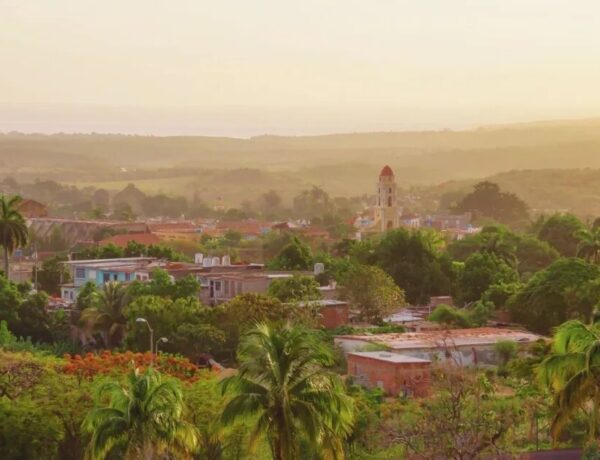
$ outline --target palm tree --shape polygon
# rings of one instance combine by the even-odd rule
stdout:
[[[555,415],[552,422],[551,431],[553,439],[557,439],[565,425],[578,410],[589,410],[589,436],[592,441],[597,437],[600,419],[600,322],[587,325],[577,320],[570,320],[558,327],[553,338],[552,354],[542,362],[538,368],[538,376],[541,380],[554,394]]]
[[[92,460],[101,460],[109,458],[117,458],[129,460],[138,459],[150,460],[163,457],[164,453],[178,453],[177,458],[189,458],[197,444],[197,436],[193,427],[183,420],[184,402],[179,382],[172,380],[163,380],[161,374],[150,368],[143,373],[134,368],[129,375],[126,386],[122,386],[119,382],[111,381],[102,384],[97,390],[97,400],[101,402],[108,398],[108,404],[104,406],[98,405],[88,413],[84,420],[82,428],[91,435],[87,453]]]
[[[28,230],[25,220],[18,210],[17,207],[21,200],[21,196],[14,196],[9,198],[4,195],[0,195],[0,243],[4,249],[4,266],[5,276],[9,278],[9,257],[15,249],[26,245],[28,241]]]
[[[111,348],[119,345],[122,341],[125,335],[126,325],[126,318],[123,311],[128,302],[128,294],[126,289],[120,282],[106,282],[101,292],[97,295],[93,306],[83,310],[81,318],[84,323],[91,330],[100,332],[106,347]]]
[[[224,424],[230,424],[240,418],[251,418],[255,426],[250,436],[251,449],[262,435],[267,437],[274,460],[300,459],[300,441],[306,441],[311,450],[321,455],[326,454],[333,458],[343,458],[343,441],[350,433],[353,416],[352,400],[345,394],[340,378],[328,371],[326,367],[334,364],[331,350],[317,339],[314,333],[302,327],[287,325],[276,327],[260,323],[244,336],[238,348],[239,367],[238,374],[223,381],[223,392],[231,387],[234,395],[224,408],[221,419]]]
[[[582,229],[576,232],[575,235],[580,241],[577,247],[577,256],[582,258],[592,263],[600,263],[600,228],[594,228],[590,230],[586,229]]]

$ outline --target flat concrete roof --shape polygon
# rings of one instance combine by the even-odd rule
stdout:
[[[298,306],[315,306],[324,307],[343,306],[348,304],[347,302],[335,299],[318,299],[320,300],[304,301],[299,303]]]
[[[531,343],[543,338],[543,337],[527,331],[484,327],[485,328],[456,329],[420,332],[412,332],[369,335],[348,335],[334,336],[338,340],[353,340],[381,344],[392,350],[429,349],[444,347],[475,346],[480,345],[492,345],[500,341],[506,340],[521,343]]]
[[[431,360],[422,359],[400,354],[396,353],[392,353],[383,351],[374,351],[370,352],[351,352],[347,354],[371,359],[375,360],[388,362],[393,363],[431,363]]]

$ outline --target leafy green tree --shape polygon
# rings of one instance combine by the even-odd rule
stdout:
[[[40,269],[37,274],[37,280],[38,284],[37,288],[51,295],[60,295],[60,283],[68,283],[70,280],[70,275],[68,270],[62,262],[66,261],[68,257],[60,256],[55,256],[43,262]]]
[[[26,246],[29,238],[27,226],[25,220],[18,210],[18,206],[21,201],[21,196],[16,196],[8,197],[4,195],[0,195],[0,245],[2,245],[4,250],[4,271],[7,277],[9,276],[9,257],[17,248]]]
[[[76,306],[77,310],[82,311],[87,308],[94,306],[100,293],[97,287],[95,282],[91,281],[87,281],[80,290],[77,296],[76,302]]]
[[[441,324],[447,327],[467,328],[471,327],[471,323],[465,311],[457,309],[449,305],[441,304],[436,307],[429,316],[427,320]]]
[[[311,267],[313,259],[310,247],[303,243],[297,238],[297,237],[293,236],[289,244],[286,245],[275,259],[271,261],[270,266],[275,269],[292,270],[306,270]]]
[[[456,206],[454,210],[462,213],[471,212],[475,219],[489,218],[508,225],[524,225],[528,220],[528,208],[525,202],[512,193],[502,192],[497,184],[488,181],[484,181],[475,185],[473,191],[465,196]]]
[[[124,310],[129,301],[127,290],[121,283],[115,282],[109,282],[104,284],[102,289],[96,298],[94,306],[87,308],[82,312],[81,317],[82,321],[87,324],[90,330],[100,333],[105,346],[109,348],[119,346],[124,339],[126,330],[125,328],[126,318],[124,314]]]
[[[353,257],[362,264],[377,265],[390,275],[396,283],[405,293],[407,301],[413,304],[420,304],[428,302],[431,295],[447,295],[451,289],[451,265],[450,260],[439,254],[432,248],[430,242],[423,232],[398,229],[386,233],[380,241],[368,241],[357,244],[352,250]]]
[[[48,297],[44,292],[32,294],[25,299],[18,308],[20,321],[14,332],[21,337],[29,337],[34,342],[52,342],[53,336],[52,336],[50,315],[47,310]]]
[[[546,242],[529,235],[521,235],[518,240],[515,254],[517,261],[517,267],[521,276],[526,279],[536,272],[548,266],[560,256],[558,252]]]
[[[4,320],[7,322],[9,329],[13,330],[19,326],[20,319],[18,311],[18,307],[23,302],[23,297],[16,284],[9,281],[4,275],[0,275],[0,321]]]
[[[129,348],[140,351],[149,349],[149,331],[146,327],[136,322],[136,318],[145,318],[154,330],[154,340],[165,336],[169,341],[161,346],[161,351],[180,354],[193,358],[202,353],[212,353],[219,350],[226,339],[225,334],[221,329],[215,326],[217,311],[201,306],[197,298],[181,298],[174,300],[169,298],[149,295],[140,297],[129,304],[125,310],[125,316],[127,320],[127,335],[126,342]]]
[[[375,266],[361,265],[357,265],[350,269],[342,281],[341,290],[341,297],[347,300],[359,309],[361,318],[367,321],[377,323],[382,322],[384,318],[396,310],[405,306],[406,302],[404,296],[404,292],[399,288],[391,277],[381,269]]]
[[[508,304],[511,297],[517,294],[524,286],[521,282],[513,282],[511,283],[505,283],[493,284],[486,290],[482,296],[482,300],[493,303],[496,309],[504,309]]]
[[[268,289],[268,295],[274,297],[283,302],[288,302],[307,301],[318,300],[322,298],[322,294],[319,288],[319,284],[314,277],[296,274],[289,278],[277,279],[271,282]]]
[[[174,281],[166,270],[156,268],[151,273],[151,277],[149,282],[144,282],[134,281],[130,286],[128,290],[131,298],[136,298],[142,296],[150,295],[154,296],[167,297],[173,300],[190,297],[197,298],[200,290],[200,284],[192,274]]]
[[[557,250],[562,256],[569,257],[576,256],[578,246],[580,241],[577,235],[580,231],[585,229],[584,224],[576,217],[570,214],[555,214],[544,221],[537,235],[540,240],[545,241]]]
[[[580,240],[577,249],[577,256],[582,258],[591,263],[600,263],[600,228],[593,228],[591,229],[582,229],[576,232],[575,236]]]
[[[518,345],[516,342],[509,340],[502,340],[497,342],[494,346],[494,350],[500,358],[500,366],[506,366],[509,361],[517,355],[518,351]]]
[[[227,340],[223,347],[223,351],[229,359],[233,359],[241,337],[246,331],[252,328],[256,324],[261,322],[274,323],[280,323],[293,320],[297,321],[301,315],[298,313],[299,308],[292,305],[282,303],[281,301],[273,297],[255,293],[245,293],[235,297],[221,307],[217,319],[217,324],[226,332]]]
[[[487,252],[472,254],[466,261],[464,265],[464,269],[459,280],[459,287],[460,297],[463,302],[472,302],[480,299],[485,291],[492,285],[496,284],[517,282],[519,277],[515,269],[510,266],[503,260],[491,253]]]
[[[127,246],[123,249],[123,255],[126,257],[141,257],[146,255],[147,249],[145,245],[132,240],[127,242]]]
[[[511,299],[509,306],[513,319],[535,332],[546,333],[556,326],[573,317],[589,318],[593,308],[600,299],[594,297],[594,290],[590,291],[590,297],[582,298],[577,302],[572,302],[572,293],[578,290],[589,282],[596,279],[600,276],[600,269],[596,266],[575,258],[561,258],[545,269],[533,275],[526,285]]]
[[[99,249],[98,258],[105,259],[120,258],[124,256],[123,249],[119,247],[112,243],[103,246]]]
[[[197,434],[193,427],[183,420],[184,405],[182,391],[178,381],[164,379],[159,373],[150,368],[142,373],[137,369],[130,372],[125,387],[117,381],[109,381],[99,387],[97,393],[97,406],[86,416],[83,427],[91,436],[88,452],[91,458],[100,460],[113,458],[134,459],[159,459],[168,453],[172,455],[184,455],[193,452],[197,445]],[[103,403],[108,397],[108,404]]]
[[[0,398],[0,450],[3,459],[8,460],[36,459],[43,460],[53,460],[58,458],[59,445],[63,434],[60,419],[56,416],[48,413],[40,402],[29,398],[20,398],[17,403],[6,398]]]
[[[244,453],[243,441],[247,433],[251,431],[251,423],[242,423],[226,426],[219,421],[227,400],[221,391],[218,378],[203,378],[184,388],[185,401],[189,411],[189,420],[197,428],[199,440],[198,450],[195,454],[196,458],[211,460],[220,460],[226,458],[236,459],[241,458]]]
[[[343,440],[350,434],[353,420],[353,407],[351,398],[346,395],[340,378],[326,369],[333,364],[333,354],[313,332],[301,327],[284,326],[276,328],[261,324],[246,334],[238,350],[240,366],[238,374],[223,381],[224,390],[230,389],[233,395],[222,412],[222,420],[226,425],[241,419],[256,419],[255,426],[250,436],[251,447],[261,436],[267,437],[274,460],[299,459],[301,442],[306,440],[309,450],[323,457],[329,452],[335,459],[343,454]]]
[[[588,436],[589,440],[596,440],[599,432],[600,424],[600,387],[597,376],[600,370],[600,323],[597,322],[589,325],[577,320],[573,320],[565,322],[557,328],[553,338],[551,355],[542,362],[538,369],[538,375],[542,383],[551,390],[554,396],[554,416],[551,426],[551,432],[553,439],[557,440],[568,421],[572,419],[577,412],[584,411],[589,425]]]
[[[454,366],[444,366],[435,371],[433,378],[434,386],[431,396],[424,401],[397,402],[389,409],[390,415],[383,420],[381,431],[388,433],[387,439],[403,447],[409,458],[438,459],[480,459],[510,456],[514,449],[511,434],[522,418],[522,402],[517,399],[498,395],[492,383],[485,377],[465,368]]]
[[[313,185],[312,189],[303,191],[293,199],[293,209],[297,216],[304,218],[310,218],[321,217],[332,213],[333,209],[333,204],[327,192],[320,188]]]

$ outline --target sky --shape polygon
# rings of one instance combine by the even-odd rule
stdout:
[[[188,134],[244,137],[262,134],[315,134],[337,132],[462,128],[483,124],[552,119],[600,117],[600,2],[583,0],[198,0],[0,0],[0,132],[107,132],[163,135]]]

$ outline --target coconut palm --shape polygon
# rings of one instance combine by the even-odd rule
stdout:
[[[542,362],[538,368],[538,376],[545,385],[554,392],[555,415],[552,422],[551,431],[553,439],[557,439],[565,425],[578,410],[585,410],[589,412],[589,439],[595,439],[598,433],[600,409],[600,322],[587,325],[577,320],[571,320],[558,327],[553,338],[552,354]]]
[[[21,196],[13,196],[9,198],[4,195],[0,195],[0,243],[4,249],[4,271],[7,279],[9,275],[9,257],[17,248],[25,246],[28,241],[28,230],[25,220],[18,210],[17,207],[21,200]]]
[[[90,331],[100,332],[103,340],[106,347],[111,348],[119,345],[122,341],[125,335],[126,327],[126,318],[124,315],[124,310],[129,300],[126,288],[120,282],[106,282],[94,300],[94,306],[84,309],[81,316],[82,321]]]
[[[600,228],[594,228],[590,230],[586,229],[582,229],[576,232],[575,235],[580,241],[577,247],[577,256],[582,258],[592,263],[600,263]]]
[[[110,458],[151,460],[157,458],[165,458],[163,454],[170,453],[177,454],[176,458],[189,458],[197,445],[197,436],[194,428],[183,420],[184,402],[179,382],[171,379],[165,381],[161,374],[150,368],[142,373],[137,369],[131,371],[125,386],[116,381],[110,381],[103,384],[97,390],[97,406],[88,413],[81,427],[92,436],[87,450],[88,457],[94,460],[101,460]],[[108,404],[102,404],[108,397]]]
[[[350,432],[353,416],[353,407],[350,399],[345,393],[339,377],[326,369],[334,362],[331,350],[319,341],[312,332],[302,327],[287,325],[276,327],[260,323],[244,336],[238,348],[239,367],[238,374],[223,381],[223,391],[233,390],[232,398],[225,407],[221,419],[223,423],[229,424],[240,418],[248,418],[254,421],[254,428],[250,436],[250,448],[254,446],[259,438],[266,435],[274,460],[300,459],[300,442],[321,456],[327,455],[331,458],[343,458],[343,440]]]

